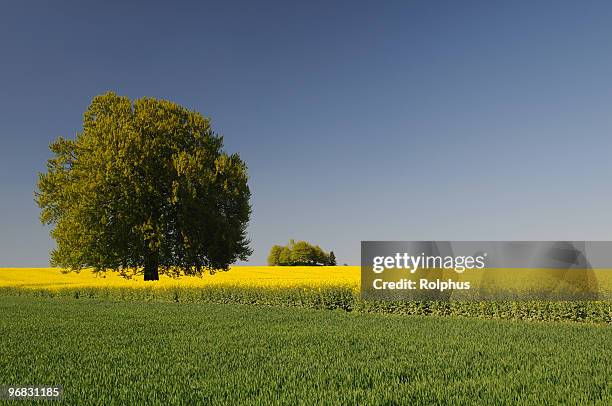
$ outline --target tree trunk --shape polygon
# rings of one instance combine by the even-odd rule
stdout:
[[[158,257],[157,252],[151,252],[145,256],[144,261],[144,281],[155,281],[159,280],[158,263]]]

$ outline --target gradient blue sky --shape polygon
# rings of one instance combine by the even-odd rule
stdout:
[[[71,137],[80,130],[82,114],[93,96],[110,90],[134,98],[150,96],[172,100],[211,117],[216,130],[225,136],[227,151],[240,153],[250,168],[253,214],[249,230],[254,252],[250,264],[263,264],[270,246],[292,238],[309,240],[335,252],[340,263],[359,264],[360,240],[516,239],[591,240],[612,238],[612,3],[603,1],[445,2],[227,2],[22,2],[4,2],[0,9],[0,266],[46,266],[53,242],[38,221],[38,210],[32,198],[36,180],[49,155],[48,144],[59,135]]]

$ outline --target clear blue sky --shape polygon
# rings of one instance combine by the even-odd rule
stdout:
[[[215,129],[226,137],[226,150],[240,153],[250,168],[253,213],[249,231],[254,251],[250,264],[263,264],[270,245],[303,238],[335,251],[340,263],[359,264],[360,240],[495,239],[612,240],[612,3],[604,1],[470,2],[439,1],[359,2],[140,2],[4,2],[0,9],[0,266],[46,266],[53,243],[46,228],[40,225],[33,197],[37,172],[44,169],[50,142],[59,135],[71,137],[81,128],[81,116],[93,96],[110,90],[134,98],[149,96],[169,99],[211,116]]]

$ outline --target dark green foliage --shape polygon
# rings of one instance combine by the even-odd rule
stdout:
[[[279,261],[277,265],[283,264],[287,264],[291,263],[291,253],[290,249],[286,246],[284,247],[282,247],[282,248],[279,255]],[[275,265],[273,264],[272,264],[270,265]]]
[[[39,175],[37,201],[42,210],[41,222],[55,226],[51,233],[57,244],[51,255],[51,265],[77,270],[90,266],[97,271],[111,270],[124,272],[145,267],[145,279],[157,279],[158,268],[167,273],[182,271],[186,274],[200,274],[205,270],[227,269],[230,264],[240,259],[246,259],[251,252],[246,237],[246,229],[250,214],[250,193],[247,183],[247,168],[238,155],[229,155],[222,151],[223,139],[212,131],[210,120],[197,113],[169,101],[144,98],[131,102],[128,98],[109,93],[94,98],[83,117],[83,128],[74,140],[60,138],[51,145],[54,157],[48,161],[47,172]]]
[[[335,255],[333,251],[330,251],[329,256],[328,265],[333,266],[337,266],[336,259]]]
[[[336,261],[335,256],[332,251],[329,255],[317,245],[313,245],[305,241],[298,241],[290,240],[287,246],[274,245],[271,249],[268,258],[268,265],[292,266],[321,265],[336,265]]]
[[[494,405],[517,404],[567,404],[604,405],[612,403],[612,358],[611,327],[560,323],[533,323],[453,318],[387,316],[329,311],[248,306],[172,303],[116,303],[91,300],[12,298],[1,298],[0,303],[0,333],[3,345],[0,355],[0,383],[59,384],[63,386],[65,404],[220,404],[327,404],[331,405],[408,404],[473,404]]]

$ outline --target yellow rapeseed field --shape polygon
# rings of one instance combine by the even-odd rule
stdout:
[[[78,273],[73,272],[63,273],[59,268],[0,268],[0,287],[11,287],[52,290],[67,288],[107,287],[157,287],[164,288],[177,286],[184,287],[200,287],[214,285],[277,287],[286,287],[304,285],[313,286],[336,285],[347,285],[358,286],[360,279],[360,268],[356,266],[314,267],[249,266],[235,266],[226,272],[218,272],[213,275],[206,274],[202,277],[183,277],[176,279],[161,274],[159,281],[151,282],[144,282],[141,274],[131,279],[126,279],[113,272],[108,272],[100,276],[96,275],[89,270],[84,270]]]

